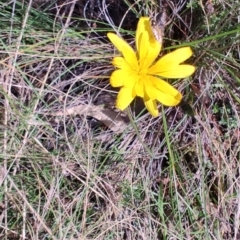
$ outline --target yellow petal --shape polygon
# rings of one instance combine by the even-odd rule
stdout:
[[[155,38],[152,29],[150,19],[149,17],[141,17],[139,20],[137,27],[136,34],[136,46],[138,53],[142,47],[142,46],[139,40],[141,40],[141,36],[143,32],[147,32],[148,34],[148,39],[151,47],[154,48],[155,48],[154,44],[158,43]],[[158,57],[158,55],[160,51],[160,49],[158,53],[156,53]],[[159,48],[159,46],[161,44],[157,44]]]
[[[126,53],[131,54],[135,56],[135,53],[131,46],[124,40],[115,34],[113,33],[108,33],[107,35],[109,39],[116,48],[122,53],[128,52]]]
[[[138,81],[136,81],[134,88],[134,89],[136,96],[138,96],[143,98],[144,94],[143,79],[142,81],[139,77]]]
[[[194,73],[196,69],[194,66],[186,64],[178,65],[187,59],[192,55],[192,51],[190,47],[184,47],[167,54],[161,58],[151,67],[149,69],[148,73],[153,75],[157,75],[166,78],[184,78],[189,76]]]
[[[161,79],[154,77],[149,77],[150,80],[154,87],[158,89],[160,91],[167,94],[172,96],[176,98],[179,98],[180,101],[182,97],[181,96],[180,92],[175,88],[167,82]]]
[[[124,57],[126,61],[132,68],[136,69],[138,66],[137,58],[135,53],[134,51],[128,43],[116,35],[117,34],[112,33],[108,33],[107,35],[110,40],[113,44],[121,53]]]
[[[134,71],[129,70],[129,71],[118,69],[120,70],[115,70],[112,74],[110,78],[110,82],[111,86],[115,87],[119,87],[124,86],[133,89],[133,88],[135,84],[138,80],[138,75],[136,75]]]
[[[127,108],[133,100],[134,99],[136,95],[133,92],[131,88],[122,87],[119,92],[117,98],[116,107],[121,110],[123,110]]]
[[[158,71],[156,70],[154,70],[154,74],[152,75],[157,75],[163,78],[175,79],[176,78],[185,78],[190,76],[194,73],[196,69],[194,66],[185,64],[181,65],[172,65],[168,64],[170,65],[166,67],[165,68]]]
[[[160,51],[160,45],[156,40],[154,44],[151,44],[149,37],[149,32],[145,31],[140,36],[139,42],[140,44],[138,53],[139,57],[139,68],[142,69],[147,69],[150,67],[157,57]]]
[[[183,62],[192,56],[193,53],[190,47],[183,47],[178,49],[177,49],[163,56],[159,61],[160,62],[164,65],[168,63],[173,61],[179,64]]]
[[[140,36],[142,33],[143,32],[147,30],[145,30],[146,28],[146,22],[150,21],[149,20],[149,17],[141,17],[138,22],[136,33],[136,47],[138,52],[139,50],[139,42]]]
[[[151,77],[147,80],[149,81],[144,82],[145,88],[145,92],[148,98],[154,100],[156,99],[164,105],[169,106],[175,106],[179,103],[182,98],[182,96],[180,92],[176,90],[176,89],[166,82],[162,80],[155,78]]]
[[[151,76],[146,76],[144,80],[144,97],[146,98],[147,95],[147,98],[155,100],[157,96],[158,93],[156,88],[153,85],[151,81]]]
[[[166,106],[175,106],[179,104],[180,103],[179,96],[176,98],[170,95],[164,93],[160,91],[159,90],[159,94],[157,96],[156,100],[157,100],[162,104]]]
[[[123,86],[124,79],[122,78],[122,74],[125,72],[122,70],[115,70],[111,75],[110,79],[110,83],[112,87],[119,87]]]
[[[157,107],[156,100],[149,99],[145,99],[144,97],[144,103],[147,109],[153,117],[157,117],[159,113]]]
[[[116,67],[121,69],[130,70],[131,68],[131,66],[127,63],[129,62],[126,62],[125,58],[121,57],[114,57],[113,62],[112,60],[112,64]]]
[[[156,40],[153,34],[150,22],[150,19],[147,17],[141,17],[138,23],[136,34],[136,46],[138,54],[139,60],[139,65],[141,69],[143,68],[147,68],[152,65],[152,64],[155,60],[159,54],[161,47],[160,43]]]

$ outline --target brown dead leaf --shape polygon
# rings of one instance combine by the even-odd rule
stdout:
[[[99,106],[89,104],[87,105],[82,104],[80,105],[65,109],[66,110],[56,112],[54,115],[56,116],[73,115],[83,115],[90,116],[100,121],[104,124],[115,133],[122,133],[128,126],[123,119],[119,114],[109,109],[105,109],[104,106],[99,105]]]

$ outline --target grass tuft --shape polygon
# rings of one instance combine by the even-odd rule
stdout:
[[[176,86],[183,94],[195,116],[188,115],[184,108],[163,108],[159,118],[151,118],[142,105],[142,101],[137,98],[128,111],[120,114],[114,107],[117,91],[110,86],[109,77],[113,69],[111,62],[116,53],[106,36],[106,32],[117,32],[134,46],[133,40],[138,18],[144,15],[153,16],[159,9],[154,0],[142,1],[55,1],[1,1],[0,6],[0,168],[0,238],[5,240],[22,239],[87,239],[111,240],[116,239],[240,239],[240,187],[239,176],[240,162],[239,75],[239,3],[233,0],[225,1],[164,1],[170,21],[165,30],[163,52],[167,52],[179,45],[192,47],[195,56],[189,61],[198,67],[191,79],[176,82]],[[107,110],[126,124],[124,131],[116,132],[95,114],[103,109]],[[95,112],[85,111],[83,106],[94,107]],[[69,109],[79,109],[70,114]]]

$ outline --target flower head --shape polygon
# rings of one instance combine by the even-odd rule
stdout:
[[[152,116],[156,117],[158,114],[157,101],[166,106],[176,106],[182,100],[182,94],[167,82],[161,79],[162,78],[166,79],[185,78],[193,74],[195,70],[194,66],[186,64],[180,64],[192,55],[192,51],[190,47],[183,47],[165,55],[156,61],[161,49],[161,45],[155,38],[152,31],[150,20],[148,17],[141,17],[138,23],[135,40],[136,44],[136,53],[127,42],[113,33],[108,33],[107,36],[113,44],[121,53],[123,57],[114,57],[112,64],[119,69],[113,72],[110,78],[110,82],[113,87],[121,87],[117,98],[116,107],[121,110],[124,110],[133,100],[137,96],[143,98],[146,107]]]

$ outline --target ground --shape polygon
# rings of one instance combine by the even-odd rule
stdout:
[[[240,136],[239,55],[239,19],[240,3],[234,0],[190,1],[160,1],[162,8],[152,0],[141,1],[123,0],[55,1],[32,0],[26,1],[0,1],[0,113],[1,117],[0,128],[0,233],[1,239],[74,239],[144,239],[240,239],[240,153],[239,140]],[[178,106],[169,108],[159,105],[160,116],[154,119],[145,109],[142,100],[137,98],[126,111],[121,112],[114,107],[119,89],[110,87],[109,79],[113,70],[112,59],[119,54],[105,35],[109,32],[116,32],[134,48],[134,37],[139,16],[153,16],[162,9],[166,8],[168,19],[165,29],[161,56],[181,46],[190,46],[195,54],[187,61],[198,68],[192,77],[170,81],[183,95],[185,100]]]

